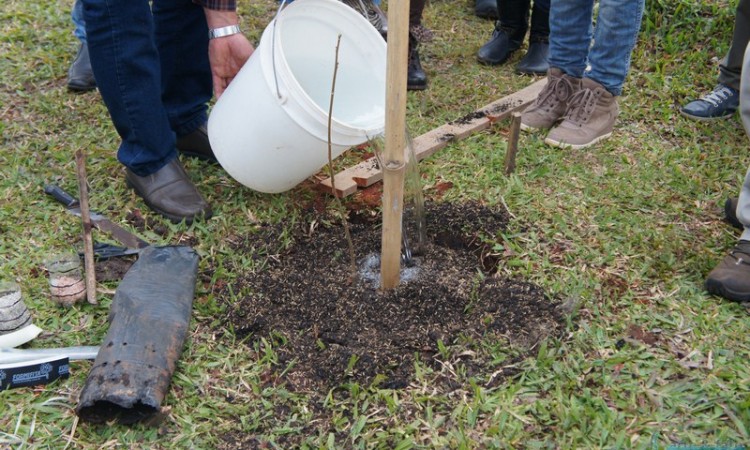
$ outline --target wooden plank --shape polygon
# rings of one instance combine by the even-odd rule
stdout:
[[[493,102],[461,118],[443,125],[413,139],[414,150],[417,160],[421,160],[446,147],[449,143],[464,139],[474,133],[487,129],[494,123],[502,120],[523,109],[529,104],[534,101],[548,80],[544,78],[514,93]],[[367,187],[382,180],[383,175],[377,157],[371,157],[336,174],[335,179],[337,190],[340,197],[344,197],[350,195],[356,191],[356,187]],[[332,193],[330,177],[320,181],[319,188],[324,191]]]

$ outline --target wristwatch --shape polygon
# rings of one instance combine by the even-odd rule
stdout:
[[[239,25],[229,25],[231,26],[219,27],[221,28],[210,29],[208,33],[209,40],[233,35],[241,32]]]

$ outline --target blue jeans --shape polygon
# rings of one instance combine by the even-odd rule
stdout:
[[[616,96],[621,94],[624,82],[629,70],[631,55],[640,27],[644,6],[644,0],[600,0],[596,30],[592,26],[594,0],[552,0],[550,10],[550,34],[549,65],[560,69],[570,76],[579,78],[585,76],[594,80],[601,84],[611,93]],[[586,71],[587,64],[591,66],[590,70]]]
[[[74,35],[82,44],[86,43],[85,21],[83,17],[83,4],[81,0],[75,0],[73,8],[71,14],[72,21],[74,25]]]
[[[107,107],[115,127],[122,140],[117,156],[119,161],[140,176],[152,174],[176,157],[175,138],[194,131],[207,120],[207,103],[211,98],[213,90],[208,54],[208,28],[202,7],[189,0],[153,0],[152,6],[148,0],[83,0],[89,50],[92,67],[100,93]]]

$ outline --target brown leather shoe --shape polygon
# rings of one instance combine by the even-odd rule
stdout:
[[[203,124],[191,133],[177,138],[176,143],[177,149],[184,155],[212,162],[217,164],[217,160],[211,148],[207,132],[207,124]]]
[[[156,212],[176,223],[184,221],[189,224],[194,220],[202,218],[207,219],[212,216],[212,210],[190,179],[177,157],[155,173],[147,176],[138,176],[129,169],[126,170],[126,180],[129,187],[133,188],[138,195],[142,197],[145,203]]]

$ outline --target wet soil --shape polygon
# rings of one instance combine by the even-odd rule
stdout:
[[[278,356],[277,374],[288,389],[323,393],[341,383],[352,382],[386,388],[404,388],[414,380],[415,359],[430,367],[459,363],[465,376],[476,376],[495,384],[498,363],[484,347],[492,342],[516,349],[514,355],[520,359],[541,340],[562,334],[565,319],[559,302],[532,283],[502,277],[495,273],[500,256],[492,252],[492,242],[507,225],[507,212],[471,202],[462,204],[430,203],[426,205],[427,238],[422,253],[403,265],[399,287],[385,292],[379,289],[380,215],[361,204],[349,205],[348,216],[356,263],[353,271],[345,230],[340,220],[313,208],[291,226],[259,225],[257,232],[234,238],[234,251],[252,257],[260,268],[254,271],[236,265],[224,266],[238,277],[230,284],[219,286],[219,297],[228,303],[226,320],[249,347],[262,338],[274,343]],[[514,370],[506,369],[503,376],[512,375]]]

